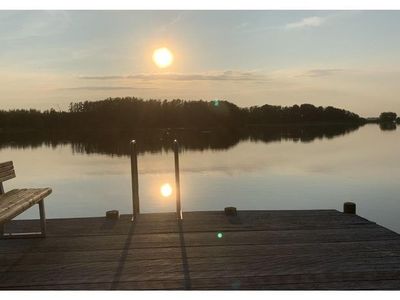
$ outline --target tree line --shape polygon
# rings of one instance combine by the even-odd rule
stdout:
[[[223,128],[238,127],[250,125],[260,125],[302,123],[364,123],[365,119],[356,114],[349,111],[332,107],[318,107],[311,104],[294,105],[289,107],[268,105],[241,108],[228,101],[186,101],[178,99],[169,101],[152,99],[146,100],[133,97],[125,97],[123,98],[110,98],[99,101],[86,101],[70,103],[68,111],[57,111],[53,109],[42,111],[32,109],[0,110],[0,129],[34,129],[41,130],[45,129],[62,130],[131,130],[149,128]]]
[[[382,112],[379,117],[379,122],[384,123],[394,123],[396,122],[400,124],[400,117],[397,117],[397,114],[393,112]]]

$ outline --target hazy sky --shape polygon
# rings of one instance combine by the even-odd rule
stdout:
[[[240,106],[260,105],[265,103],[281,105],[308,103],[325,106],[331,105],[351,110],[364,116],[374,116],[385,110],[395,111],[400,115],[400,11],[0,11],[0,109],[17,108],[66,109],[70,101],[97,100],[115,96],[135,96],[145,98],[203,100],[222,99],[231,101]],[[152,62],[153,50],[164,46],[171,50],[176,58],[170,68],[160,69]]]

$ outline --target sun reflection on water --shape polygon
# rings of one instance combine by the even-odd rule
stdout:
[[[171,196],[172,192],[172,188],[170,184],[166,183],[162,185],[160,189],[161,194],[163,197],[167,197]]]

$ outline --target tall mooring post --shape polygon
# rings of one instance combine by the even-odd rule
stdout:
[[[133,203],[132,221],[136,220],[136,216],[140,213],[139,198],[139,191],[138,176],[137,155],[136,143],[134,139],[131,142],[131,169],[132,191],[132,205]]]
[[[176,203],[176,210],[178,220],[183,218],[181,206],[180,187],[180,183],[179,164],[179,145],[177,140],[175,138],[174,143],[174,148],[175,168],[175,183]]]

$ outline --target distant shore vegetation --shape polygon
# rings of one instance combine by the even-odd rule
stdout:
[[[0,130],[16,130],[20,129],[33,130],[42,130],[46,129],[57,130],[131,130],[149,128],[219,128],[262,125],[297,124],[355,123],[362,124],[370,121],[352,112],[330,106],[326,107],[305,104],[289,106],[276,106],[270,105],[254,106],[242,108],[228,101],[186,101],[178,99],[169,101],[165,100],[145,100],[133,97],[126,97],[122,98],[110,98],[98,101],[87,101],[70,103],[68,111],[57,111],[53,109],[42,111],[32,109],[0,110]],[[384,113],[382,118],[398,121],[397,115],[393,113]]]

